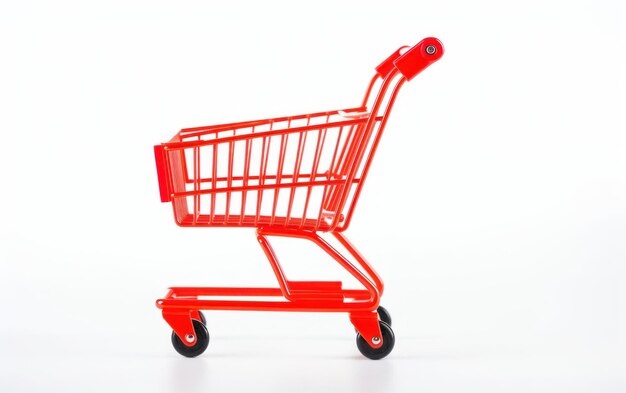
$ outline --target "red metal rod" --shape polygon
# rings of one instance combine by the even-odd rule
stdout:
[[[366,109],[363,105],[362,107],[348,108],[344,109],[320,112],[315,113],[264,119],[223,124],[181,129],[179,134],[185,137],[185,138],[199,136],[196,134],[204,135],[208,133],[219,132],[235,129],[256,126],[278,122],[308,118],[332,115],[337,115],[339,111],[348,112],[360,112]]]

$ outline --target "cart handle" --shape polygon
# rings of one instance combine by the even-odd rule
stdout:
[[[405,53],[407,48],[410,48],[410,46],[402,46],[399,48],[380,64],[375,68],[377,73],[381,79],[385,79],[394,69],[394,61],[400,57],[401,55]]]
[[[418,43],[405,53],[393,61],[396,69],[409,81],[430,65],[440,59],[444,52],[444,48],[441,42],[436,38],[432,37],[428,37]]]

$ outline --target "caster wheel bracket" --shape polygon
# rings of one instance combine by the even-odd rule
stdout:
[[[162,313],[164,319],[170,326],[183,344],[190,347],[195,346],[197,339],[197,335],[194,328],[191,317],[191,310],[169,309],[163,309]]]
[[[366,342],[373,348],[380,348],[383,344],[383,338],[379,324],[378,315],[376,311],[367,312],[350,313],[350,320],[357,331]]]

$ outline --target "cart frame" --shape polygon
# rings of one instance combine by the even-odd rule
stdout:
[[[212,227],[255,227],[257,239],[267,258],[278,282],[278,287],[171,287],[166,295],[156,302],[165,320],[183,345],[190,348],[197,346],[200,335],[194,322],[204,318],[200,310],[290,311],[305,312],[346,312],[362,340],[375,352],[387,344],[383,353],[367,357],[378,358],[386,356],[393,347],[393,332],[385,334],[389,327],[379,322],[378,308],[384,289],[384,282],[372,266],[343,233],[349,226],[383,132],[401,86],[443,56],[443,45],[435,38],[427,38],[411,48],[402,46],[379,65],[369,83],[360,106],[352,108],[294,116],[183,129],[168,142],[154,146],[161,201],[172,203],[176,223],[181,226]],[[340,281],[288,281],[268,237],[284,237],[304,239],[312,242],[323,250],[362,285],[364,289],[344,289]],[[325,137],[337,129],[337,142],[327,172],[321,172],[317,166],[322,159]],[[289,135],[300,136],[292,174],[283,175]],[[307,135],[318,142],[310,173],[301,170]],[[268,169],[271,138],[282,138],[275,173]],[[259,175],[250,174],[251,146],[262,141]],[[228,146],[228,172],[224,175],[218,174],[218,146]],[[296,190],[308,190],[302,215],[292,214]],[[245,164],[239,176],[234,166],[235,148],[244,145]],[[201,157],[206,157],[203,149],[208,149],[210,176],[202,177]],[[265,215],[261,206],[264,193],[272,198],[273,210]],[[256,209],[249,213],[246,198],[249,193],[258,194]],[[278,205],[279,192],[290,192],[289,201],[282,210]],[[322,191],[319,206],[311,201],[312,190],[317,187]],[[343,250],[334,247],[320,235],[327,232],[338,242]],[[276,301],[227,299],[233,297],[275,297]],[[221,208],[216,200],[223,196],[225,203]],[[282,124],[283,128],[274,128],[274,124]],[[380,89],[373,95],[376,85]],[[236,202],[234,195],[241,196]]]

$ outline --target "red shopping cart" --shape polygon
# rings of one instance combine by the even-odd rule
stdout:
[[[278,281],[277,288],[187,287],[171,287],[165,297],[156,301],[165,321],[173,328],[172,343],[178,353],[194,358],[204,352],[209,342],[206,320],[201,310],[239,310],[325,312],[347,312],[357,332],[357,347],[363,355],[371,359],[381,359],[393,351],[394,339],[389,312],[379,305],[384,288],[382,279],[343,233],[348,227],[386,123],[400,88],[428,66],[441,58],[445,49],[437,38],[426,38],[411,48],[403,46],[377,67],[359,107],[285,117],[183,129],[169,141],[154,147],[161,200],[172,203],[176,224],[186,227],[252,227]],[[268,239],[274,236],[311,240],[362,284],[363,289],[344,289],[340,281],[288,281]],[[333,246],[321,236],[328,232],[340,245]]]

